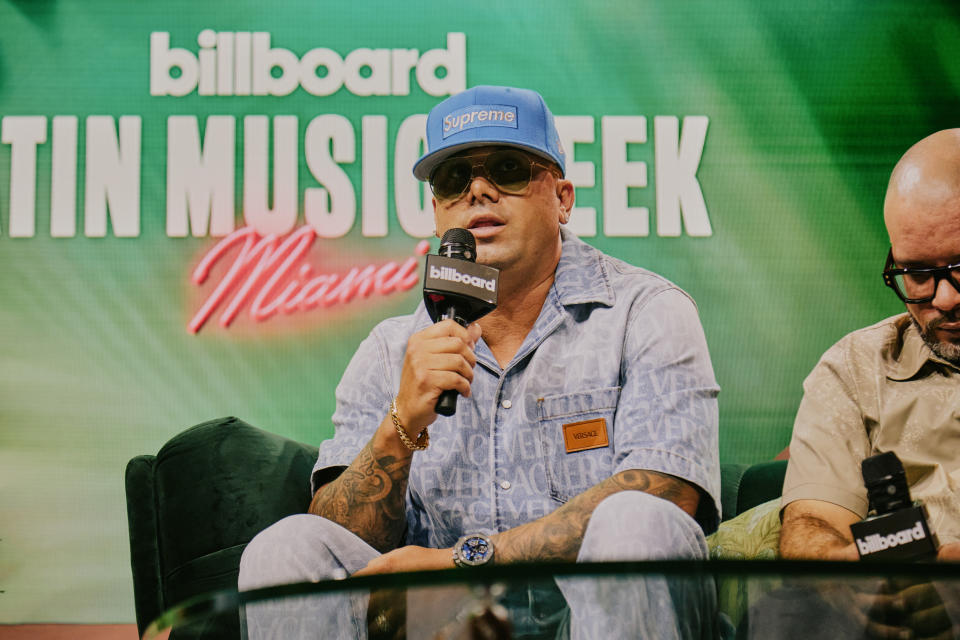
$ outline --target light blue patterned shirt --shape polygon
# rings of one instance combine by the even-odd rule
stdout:
[[[554,281],[536,322],[512,361],[502,370],[482,338],[476,346],[477,362],[470,398],[459,397],[455,416],[439,417],[430,427],[430,447],[414,454],[409,478],[406,543],[438,548],[450,547],[465,532],[497,533],[547,515],[574,496],[622,470],[639,469],[658,471],[685,479],[704,490],[697,518],[708,534],[719,522],[718,389],[696,307],[687,294],[660,276],[601,253],[563,229],[562,253]],[[317,471],[348,466],[377,429],[398,389],[404,353],[409,336],[432,323],[421,302],[414,314],[381,321],[358,349],[336,390],[335,437],[322,443],[314,472],[314,490]],[[599,418],[605,419],[609,446],[567,453],[562,425]]]

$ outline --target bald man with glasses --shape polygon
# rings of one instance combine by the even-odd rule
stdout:
[[[385,320],[360,346],[338,386],[334,437],[322,443],[312,479],[310,514],[289,517],[256,536],[242,556],[240,589],[331,577],[536,561],[578,561],[708,557],[704,536],[719,523],[719,489],[717,387],[696,307],[687,295],[663,277],[600,253],[565,229],[574,204],[574,187],[565,177],[565,156],[551,113],[538,92],[483,85],[452,96],[432,109],[427,120],[427,151],[414,167],[414,176],[431,184],[437,236],[462,228],[475,238],[477,262],[499,269],[498,308],[466,328],[449,319],[434,324],[422,304],[412,315]],[[516,637],[631,638],[713,638],[715,591],[703,582],[670,583],[654,578],[648,581],[557,580],[558,586],[510,589],[504,597]],[[365,601],[308,617],[348,637],[365,636]],[[455,415],[438,416],[436,401],[448,389],[460,394]],[[272,621],[247,614],[251,637],[266,637]],[[389,617],[373,614],[370,631]]]
[[[782,557],[857,561],[859,557],[849,526],[867,516],[868,496],[861,475],[861,462],[869,456],[894,451],[903,463],[912,497],[926,504],[930,529],[939,539],[938,560],[960,561],[960,282],[960,128],[934,133],[911,147],[892,170],[884,205],[884,217],[891,244],[882,280],[905,303],[906,312],[848,335],[826,352],[804,384],[804,394],[795,423],[783,493]],[[932,593],[913,584],[907,592],[888,585],[887,596],[860,598],[860,611],[850,600],[854,626],[880,637],[928,637],[917,625],[928,625],[937,631],[949,630],[953,624],[945,612],[960,605],[956,597],[924,599],[917,594]],[[897,623],[882,619],[895,608]]]
[[[960,557],[960,450],[960,128],[934,133],[909,149],[892,172],[884,205],[884,216],[891,245],[882,279],[905,304],[907,312],[848,335],[826,353],[804,384],[805,394],[796,418],[785,485],[781,552],[784,556],[850,560],[858,557],[848,525],[866,516],[868,503],[859,464],[866,457],[887,451],[897,452],[904,463],[913,498],[924,500],[930,513],[930,525],[941,541],[940,557]]]

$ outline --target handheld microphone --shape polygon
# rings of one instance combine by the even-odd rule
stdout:
[[[423,295],[426,308],[431,319],[436,322],[451,318],[463,327],[468,325],[496,308],[499,273],[498,269],[476,263],[476,240],[468,230],[454,227],[443,234],[438,255],[427,255],[426,260]],[[458,393],[454,390],[448,390],[441,393],[434,410],[440,415],[449,416],[455,413]]]
[[[938,546],[935,534],[930,533],[925,506],[911,501],[903,466],[894,452],[887,452],[863,459],[861,470],[868,496],[870,511],[867,519],[850,526],[861,560],[929,560],[935,557]]]

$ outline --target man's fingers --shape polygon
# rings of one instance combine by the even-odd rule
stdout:
[[[383,572],[378,569],[382,556],[376,556],[364,567],[350,575],[355,576],[371,575],[381,573]]]
[[[912,612],[905,620],[904,624],[914,631],[915,637],[922,638],[938,637],[945,633],[951,633],[952,622],[944,607],[941,603],[940,605],[925,609]],[[946,637],[953,637],[951,634]]]
[[[908,640],[916,637],[911,630],[905,627],[885,624],[885,623],[869,620],[866,625],[865,634],[867,638],[878,640]]]
[[[960,629],[955,626],[953,628],[949,628],[934,635],[920,636],[916,637],[921,638],[925,640],[956,640],[956,638],[960,638]]]
[[[890,589],[896,591],[893,597],[895,603],[902,607],[903,613],[899,614],[898,623],[914,631],[914,637],[921,638],[930,638],[937,637],[944,633],[950,634],[952,623],[939,593],[930,582],[918,582],[914,579],[889,580]]]
[[[434,412],[435,405],[442,392],[452,390],[468,398],[471,392],[470,386],[474,376],[473,367],[458,354],[435,354],[415,366],[416,372],[410,376],[410,386],[406,387],[402,384],[397,400],[401,421],[408,429],[430,424],[436,416]]]
[[[442,353],[459,354],[470,361],[471,367],[476,361],[476,356],[472,347],[461,339],[457,337],[443,336],[444,337],[433,338],[420,345],[420,350],[427,354]]]
[[[397,401],[401,421],[409,431],[415,432],[436,420],[435,405],[441,393],[447,390],[453,390],[466,397],[470,396],[470,385],[473,379],[473,370],[477,362],[474,350],[479,328],[465,328],[449,319],[421,330],[409,338],[407,344]]]
[[[453,352],[455,353],[441,353],[433,354],[424,360],[425,371],[448,372],[455,373],[472,382],[476,362],[475,358],[470,358],[465,354]]]
[[[444,320],[425,329],[420,333],[426,338],[433,338],[445,336],[461,338],[465,343],[475,343],[479,336],[475,334],[475,329],[472,333],[470,328],[464,327],[452,320]]]
[[[951,621],[936,590],[928,582],[911,585],[893,593],[873,595],[869,613],[870,622],[866,626],[869,638],[931,638],[940,636],[951,629]],[[889,584],[891,592],[898,585]]]
[[[890,615],[898,615],[905,611],[905,604],[903,599],[897,594],[888,594],[882,593],[878,594],[858,593],[853,597],[860,609],[868,613],[871,618],[880,620]]]
[[[475,322],[467,327],[468,332],[474,344],[482,337],[482,330],[479,324]]]
[[[868,587],[857,585],[862,591],[846,586],[838,587],[828,592],[829,601],[836,608],[843,611],[863,629],[865,637],[881,640],[893,639],[900,640],[913,637],[908,629],[890,623],[890,616],[899,614],[902,609],[902,601],[897,601],[896,596],[875,593],[876,585]]]
[[[430,371],[447,371],[456,372],[471,380],[473,369],[477,361],[473,348],[458,337],[442,336],[427,339],[417,344],[408,346],[408,363],[412,373],[416,376],[424,377]]]
[[[942,606],[943,602],[940,595],[931,583],[927,582],[912,585],[901,590],[898,596],[903,599],[906,609],[911,611],[928,609],[932,607]]]
[[[444,391],[453,389],[465,397],[470,397],[470,383],[473,376],[472,369],[469,373],[469,378],[459,373],[450,371],[435,371],[433,376],[434,386],[438,390],[437,396]]]
[[[443,390],[456,389],[467,397],[474,375],[475,359],[471,359],[461,353],[432,353],[416,358],[413,363],[416,392],[420,397],[431,397],[438,396]]]
[[[929,579],[921,576],[892,576],[885,579],[883,584],[885,588],[884,593],[889,593],[893,594],[902,592],[911,587],[919,585],[929,585]]]
[[[914,637],[907,628],[887,623],[882,617],[874,618],[876,611],[873,607],[864,608],[864,604],[857,597],[849,601],[846,607],[842,607],[855,622],[864,629],[864,637],[876,640],[903,640]],[[871,611],[871,616],[866,613],[867,609]]]

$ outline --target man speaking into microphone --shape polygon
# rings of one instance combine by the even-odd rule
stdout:
[[[601,253],[565,230],[574,204],[574,186],[565,177],[565,158],[551,113],[539,93],[523,89],[483,86],[452,96],[432,109],[427,119],[427,151],[414,166],[415,177],[431,183],[437,235],[463,228],[475,239],[477,264],[498,270],[496,308],[465,327],[450,319],[434,322],[423,304],[411,315],[386,320],[362,343],[338,386],[334,437],[322,443],[312,479],[313,498],[307,515],[291,516],[253,539],[241,562],[240,589],[331,577],[339,570],[354,575],[532,561],[578,561],[708,557],[704,536],[718,525],[719,483],[716,383],[696,307],[690,297],[664,278]],[[713,632],[713,585],[652,582],[602,591],[587,581],[506,594],[515,637],[552,637],[560,627],[576,638],[709,637]],[[366,623],[359,613],[343,606],[338,627],[345,636]],[[459,394],[454,414],[438,415],[437,400],[449,389]],[[269,625],[248,619],[251,637]]]

